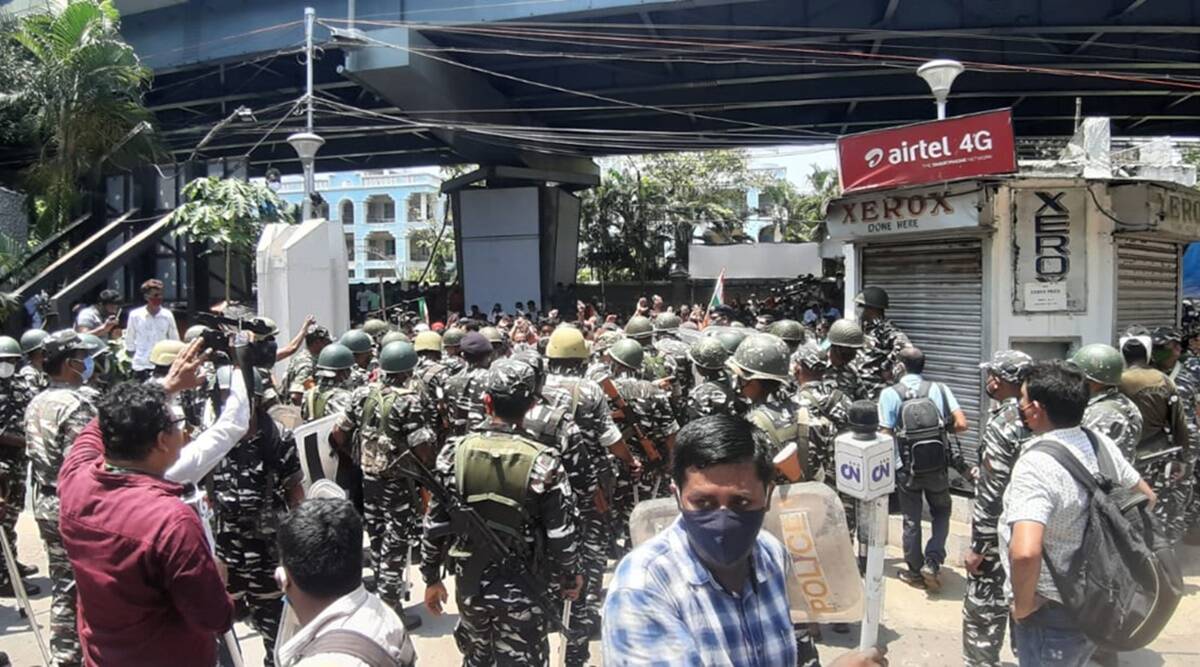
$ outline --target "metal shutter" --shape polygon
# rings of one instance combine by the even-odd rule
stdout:
[[[968,459],[972,463],[977,462],[982,395],[980,363],[983,354],[982,253],[979,239],[957,240],[881,246],[865,246],[862,250],[862,285],[883,287],[888,292],[890,306],[886,314],[926,356],[925,378],[948,385],[968,417],[969,431],[959,436]]]
[[[1116,333],[1118,337],[1129,325],[1138,324],[1149,327],[1162,326],[1173,326],[1178,323],[1180,250],[1178,245],[1168,242],[1118,236],[1116,240],[1117,246],[1117,306]]]

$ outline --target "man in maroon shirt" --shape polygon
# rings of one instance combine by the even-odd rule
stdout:
[[[185,441],[181,421],[174,418],[162,386],[125,383],[114,387],[99,403],[99,418],[87,426],[75,441],[59,473],[60,533],[76,577],[78,597],[78,627],[86,665],[159,665],[212,667],[216,661],[217,636],[232,626],[234,608],[208,544],[199,516],[180,499],[184,487],[165,480],[162,475],[178,458]],[[195,344],[185,351],[167,379],[173,392],[196,386],[196,370],[203,358]]]

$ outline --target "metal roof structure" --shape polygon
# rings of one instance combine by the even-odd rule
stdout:
[[[950,95],[950,115],[1011,106],[1018,138],[1053,138],[1071,135],[1077,114],[1110,116],[1115,136],[1200,135],[1200,0],[993,1],[839,0],[590,0],[360,2],[352,31],[344,2],[315,2],[322,46],[316,66],[317,131],[328,140],[318,156],[318,171],[470,162],[567,167],[600,155],[671,150],[828,142],[843,134],[934,118],[934,100],[914,69],[929,58],[955,58],[967,66]],[[303,116],[288,113],[303,90],[301,6],[293,2],[173,2],[126,15],[123,30],[157,74],[146,103],[156,112],[159,133],[178,159],[248,156],[253,174],[274,166],[288,173],[300,170],[286,138],[303,127]]]

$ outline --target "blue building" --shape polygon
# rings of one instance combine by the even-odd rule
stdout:
[[[335,172],[316,175],[316,189],[326,201],[314,214],[342,224],[349,266],[349,281],[355,283],[416,279],[429,261],[429,244],[417,242],[423,238],[432,239],[441,231],[444,220],[444,199],[438,194],[442,181],[437,169],[415,168],[392,170]],[[289,203],[300,204],[303,197],[303,182],[300,176],[284,176],[278,192]],[[447,233],[442,243],[453,242],[453,234]]]

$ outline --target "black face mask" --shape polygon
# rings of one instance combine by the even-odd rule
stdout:
[[[728,567],[737,563],[752,552],[765,517],[766,509],[738,511],[725,508],[712,510],[681,510],[683,526],[693,548],[704,562],[715,566]]]

